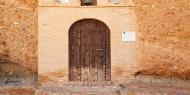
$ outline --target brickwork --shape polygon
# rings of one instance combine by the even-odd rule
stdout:
[[[42,6],[64,6],[71,7],[75,6],[79,7],[80,5],[80,0],[68,0],[68,2],[66,3],[61,3],[58,1],[65,1],[63,0],[39,0],[39,5]],[[114,4],[109,2],[109,0],[97,0],[97,6],[134,6],[133,0],[118,0],[119,2],[120,3]]]
[[[40,6],[39,9],[39,59],[38,57],[39,66],[38,71],[39,69],[39,76],[48,75],[48,73],[52,72],[65,71],[62,73],[64,73],[62,77],[63,80],[68,80],[68,32],[71,25],[75,22],[81,19],[90,18],[97,19],[105,23],[110,28],[111,36],[111,73],[112,81],[124,81],[132,79],[137,69],[138,59],[138,53],[136,45],[136,42],[123,42],[121,36],[122,32],[128,31],[132,31],[137,32],[136,17],[134,11],[134,7],[115,7],[60,7],[54,7]]]

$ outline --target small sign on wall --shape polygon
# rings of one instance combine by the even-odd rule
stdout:
[[[57,0],[58,2],[62,3],[66,3],[70,0]]]
[[[108,0],[112,3],[115,4],[120,3],[120,1],[118,0]]]
[[[136,41],[136,33],[134,32],[122,32],[122,41]]]

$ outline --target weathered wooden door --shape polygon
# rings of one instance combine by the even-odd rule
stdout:
[[[85,19],[87,20],[82,20],[75,23],[71,26],[69,33],[69,80],[72,81],[109,81],[111,80],[111,76],[110,74],[111,70],[110,59],[110,32],[107,26],[103,23],[101,21],[89,19]]]

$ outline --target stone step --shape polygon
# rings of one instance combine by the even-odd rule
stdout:
[[[60,93],[52,92],[54,93],[50,92],[39,92],[35,95],[121,95],[120,92],[110,93],[82,93],[78,92],[74,93],[66,92]],[[124,93],[124,95],[125,95],[125,94]]]
[[[39,88],[41,89],[37,92],[40,93],[36,95],[45,95],[43,94],[39,94],[41,93],[47,93],[49,95],[120,95],[120,93],[121,87],[117,86],[105,86],[107,87],[100,86],[84,87],[58,87],[54,85],[50,85],[52,86],[48,86],[41,88]]]
[[[120,95],[120,93],[73,93],[70,95]]]
[[[61,81],[57,82],[53,82],[45,84],[47,85],[51,85],[64,86],[112,86],[113,85],[111,81],[68,81],[70,82],[66,81],[60,82]]]

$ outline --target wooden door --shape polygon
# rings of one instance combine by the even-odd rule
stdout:
[[[110,37],[109,30],[105,24],[101,22],[96,20],[92,20],[88,19],[89,20],[84,20],[77,22],[71,26],[71,28],[69,34],[69,80],[72,81],[110,81],[111,79],[110,71],[111,73],[110,58]]]

